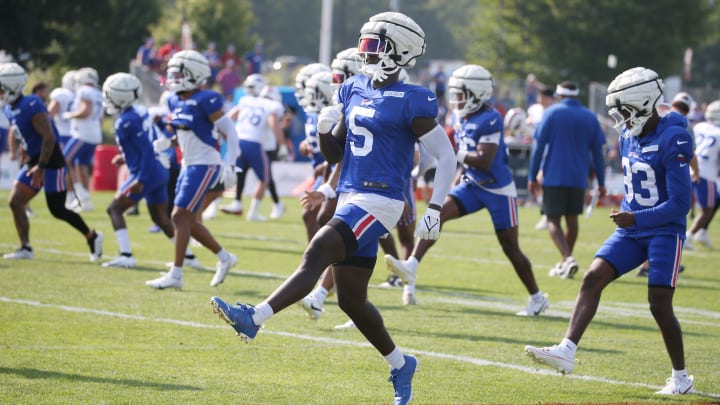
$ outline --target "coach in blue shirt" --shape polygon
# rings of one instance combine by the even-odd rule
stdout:
[[[578,215],[582,213],[585,193],[588,185],[590,158],[598,181],[598,192],[601,197],[607,192],[604,186],[605,166],[603,156],[604,134],[594,113],[583,106],[577,98],[579,90],[575,83],[566,81],[557,86],[556,93],[559,102],[548,108],[534,134],[535,144],[530,163],[528,189],[536,196],[542,182],[543,208],[548,220],[548,230],[562,257],[562,261],[550,270],[550,275],[565,278],[572,278],[578,269],[578,264],[571,255],[578,235]],[[561,220],[564,215],[568,232],[563,232]],[[538,181],[537,176],[542,170],[542,179]]]

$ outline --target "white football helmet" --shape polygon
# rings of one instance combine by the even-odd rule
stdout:
[[[478,110],[492,97],[494,86],[494,82],[491,73],[486,69],[479,65],[464,65],[454,71],[449,79],[448,84],[449,103],[454,109],[458,117],[463,118],[469,114]]]
[[[717,100],[710,103],[707,107],[705,113],[705,120],[714,125],[720,125],[720,100]]]
[[[363,62],[362,67],[362,72],[377,81],[383,81],[390,75],[396,72],[401,68],[410,68],[414,66],[417,58],[424,54],[426,45],[424,31],[416,22],[404,14],[396,12],[385,12],[372,16],[361,28],[357,51]],[[380,59],[376,63],[368,63],[368,55],[375,55]]]
[[[261,91],[259,97],[266,98],[274,101],[281,102],[282,102],[282,97],[279,90],[274,86],[266,85]]]
[[[14,102],[20,97],[28,79],[25,71],[19,64],[12,62],[0,64],[0,90],[5,93],[0,97],[0,107],[3,107]]]
[[[174,54],[168,62],[166,87],[171,91],[175,93],[185,91],[190,91],[198,88],[205,83],[210,76],[211,72],[209,64],[206,58],[201,54],[194,50],[183,50]]]
[[[504,118],[504,128],[506,136],[524,136],[528,133],[527,120],[527,114],[524,109],[519,107],[515,107],[507,111]]]
[[[98,87],[99,77],[97,71],[93,68],[89,67],[85,67],[76,71],[74,78],[77,86],[84,85],[89,85],[94,87]]]
[[[625,71],[616,77],[609,85],[606,100],[606,105],[609,110],[609,114],[615,121],[614,128],[625,138],[639,136],[645,124],[655,111],[658,102],[663,100],[664,84],[655,71],[642,67],[637,67]]]
[[[313,63],[302,67],[298,72],[296,76],[295,85],[295,96],[299,104],[304,107],[304,95],[305,83],[310,77],[316,73],[323,72],[331,72],[331,69],[326,65],[319,63]]]
[[[267,86],[267,81],[263,75],[257,74],[250,74],[245,80],[243,84],[246,94],[255,97],[259,97],[263,88]]]
[[[334,99],[334,92],[332,86],[332,73],[328,72],[319,72],[311,76],[306,82],[304,93],[304,110],[312,112],[318,112],[324,107],[331,105]]]
[[[133,75],[128,73],[117,73],[108,77],[105,81],[102,88],[103,100],[103,104],[107,113],[111,115],[124,110],[133,104],[142,96],[143,90],[142,85],[139,79]]]
[[[332,79],[333,88],[338,89],[341,84],[350,77],[360,73],[360,69],[362,65],[362,61],[357,53],[357,48],[348,48],[342,51],[338,52],[334,60],[332,61],[331,66],[333,76]]]
[[[76,87],[76,81],[75,77],[77,73],[77,71],[73,70],[69,70],[63,75],[61,83],[62,87],[69,90],[74,91],[75,91]]]

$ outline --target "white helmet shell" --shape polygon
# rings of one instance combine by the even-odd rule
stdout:
[[[201,54],[194,50],[185,50],[175,53],[168,62],[167,73],[167,80],[166,85],[169,90],[175,93],[184,91],[188,91],[196,89],[203,85],[210,76],[211,72],[209,64],[206,58]]]
[[[68,90],[75,91],[77,83],[76,81],[76,77],[77,71],[75,70],[69,70],[63,75],[61,83],[62,87]]]
[[[13,62],[0,64],[0,89],[4,91],[4,95],[0,99],[0,107],[10,104],[16,101],[21,94],[28,80],[25,70],[19,65]]]
[[[482,66],[469,64],[461,66],[453,72],[448,82],[449,103],[454,106],[456,112],[461,119],[469,114],[480,109],[493,95],[494,83],[491,73]],[[463,103],[462,109],[458,106]]]
[[[351,47],[337,53],[336,57],[332,62],[330,66],[334,73],[336,72],[345,74],[346,78],[360,73],[360,68],[362,64],[362,60],[358,55],[356,47]]]
[[[259,97],[264,87],[266,87],[268,83],[264,76],[257,74],[250,74],[245,80],[243,84],[246,94],[255,97]]]
[[[117,73],[108,77],[105,81],[102,88],[103,100],[103,104],[108,114],[114,114],[127,108],[137,101],[142,96],[143,90],[142,85],[139,79],[133,75],[128,73]]]
[[[705,113],[705,120],[714,125],[720,125],[720,100],[717,100],[710,103],[707,107]]]
[[[608,87],[608,94],[606,98],[606,105],[609,109],[609,114],[615,121],[615,128],[623,137],[639,136],[646,122],[654,113],[658,103],[662,100],[664,89],[664,84],[655,71],[642,67],[637,67],[625,71],[615,78]]]
[[[306,111],[318,112],[324,107],[331,105],[334,99],[333,95],[334,93],[332,85],[332,74],[329,72],[318,72],[311,76],[306,82],[304,93],[304,107]]]
[[[306,82],[313,74],[321,72],[331,72],[331,68],[326,65],[319,63],[312,63],[302,67],[298,72],[296,76],[295,83],[295,95],[300,105],[304,107],[303,103],[304,93]]]
[[[361,27],[358,45],[358,53],[363,61],[362,71],[374,80],[383,81],[391,74],[395,73],[401,68],[410,68],[414,66],[417,58],[424,54],[426,45],[424,30],[413,20],[404,14],[396,12],[385,12],[370,17],[369,21]],[[379,62],[374,64],[367,64],[367,57],[370,53],[379,56]]]
[[[93,68],[89,67],[85,67],[80,69],[76,71],[75,77],[76,85],[89,85],[97,88],[99,81],[99,77],[97,71]]]

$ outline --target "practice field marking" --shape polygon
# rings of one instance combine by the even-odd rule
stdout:
[[[50,304],[32,300],[18,299],[0,296],[0,302],[25,305],[41,308],[45,308],[77,313],[82,313],[119,318],[123,319],[156,323],[163,323],[188,327],[208,329],[228,329],[227,325],[212,325],[203,323],[166,318],[157,318],[74,306]],[[509,363],[493,361],[478,358],[424,350],[417,350],[410,348],[402,348],[408,352],[434,358],[460,362],[481,366],[488,366],[509,369],[529,374],[560,377],[558,373],[553,371]],[[340,346],[347,346],[359,348],[372,348],[369,343],[351,341],[333,338],[316,336],[264,329],[262,333],[296,339],[323,343]],[[612,385],[619,385],[651,389],[654,390],[663,388],[657,385],[609,379],[604,377],[570,374],[561,377],[590,382],[597,382]],[[695,394],[720,399],[720,393],[698,392]]]

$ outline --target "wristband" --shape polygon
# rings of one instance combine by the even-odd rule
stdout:
[[[432,203],[431,202],[428,206],[429,209],[433,209],[439,211],[441,211],[442,207],[440,205]]]
[[[321,184],[316,191],[320,192],[324,195],[326,200],[333,199],[337,197],[337,195],[335,191],[329,184],[325,183]]]

